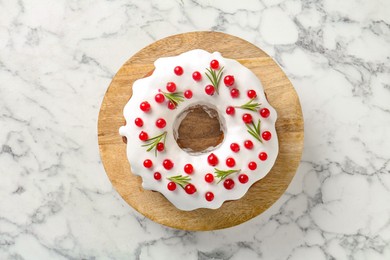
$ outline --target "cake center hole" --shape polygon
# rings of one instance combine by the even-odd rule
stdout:
[[[215,107],[211,105],[197,104],[189,107],[179,114],[174,123],[174,137],[179,147],[190,154],[210,152],[218,147],[224,139],[225,125],[224,119],[219,115]]]

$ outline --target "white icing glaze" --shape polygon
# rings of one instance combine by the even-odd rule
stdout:
[[[124,116],[127,123],[119,129],[120,134],[127,137],[127,156],[133,173],[142,177],[142,184],[143,188],[160,192],[180,210],[193,210],[199,208],[208,208],[215,209],[220,207],[224,201],[239,199],[246,193],[251,185],[265,176],[273,166],[278,153],[278,141],[275,129],[276,112],[266,100],[260,80],[248,69],[235,60],[223,58],[217,51],[211,54],[203,50],[192,50],[177,56],[160,58],[154,62],[155,70],[151,76],[137,80],[133,86],[133,95],[124,108]],[[207,158],[211,152],[200,154],[190,154],[182,150],[175,141],[173,134],[174,123],[177,116],[190,106],[197,103],[208,104],[215,108],[224,119],[225,137],[222,143],[212,153],[218,156],[219,162],[215,167],[208,165]],[[181,103],[173,110],[167,109],[167,99],[161,104],[157,103],[154,98],[160,89],[166,91],[166,82],[175,82],[178,93],[190,89],[193,93],[193,97]],[[249,177],[248,183],[243,184],[238,181],[238,174],[233,174],[228,177],[235,181],[234,189],[228,190],[224,187],[223,182],[217,183],[219,179],[215,178],[214,183],[207,183],[204,179],[205,174],[210,173],[214,174],[214,168],[224,170],[239,169]],[[189,177],[197,190],[193,195],[188,194],[179,185],[173,192],[167,189],[168,177],[178,175],[187,175],[184,171],[184,166],[189,163],[194,166],[194,172]],[[219,60],[220,67],[224,67],[222,79],[219,86],[219,94],[216,93],[212,96],[206,95],[204,88],[211,83],[205,75],[206,70],[213,59]],[[261,108],[268,108],[270,112],[269,118],[262,118],[257,112],[236,108],[234,116],[227,115],[225,111],[227,106],[239,106],[249,101],[247,93],[251,88],[257,92],[256,102],[261,103]],[[259,142],[248,133],[242,118],[243,113],[251,114],[254,122],[261,119],[261,132],[268,131],[272,134],[272,138],[268,141]],[[154,151],[147,152],[145,147],[141,146],[145,143],[138,138],[141,131],[147,132],[150,138],[167,131],[164,151],[155,155]],[[232,98],[230,94],[231,87],[226,87],[222,80],[225,75],[233,75],[235,79],[234,87],[240,89],[240,97]],[[175,164],[171,170],[166,170],[162,165],[163,159],[169,159]],[[148,101],[152,109],[146,113],[140,110],[140,104],[144,101]],[[164,118],[167,124],[164,129],[160,129],[154,124],[158,118]],[[236,165],[232,168],[227,167],[225,161],[229,156],[235,159]],[[202,81],[194,81],[191,74],[196,71],[202,72]],[[251,140],[255,146],[250,151],[244,147],[244,140]],[[238,143],[241,151],[234,153],[230,148],[230,143]],[[147,170],[143,165],[145,159],[153,160],[153,167]],[[184,71],[183,75],[177,76],[174,72],[175,66],[181,66]],[[135,125],[134,120],[138,117],[142,118],[144,124],[141,128]],[[210,202],[205,199],[205,193],[211,191],[214,195],[214,199]],[[248,163],[252,161],[257,162],[257,169],[253,171],[248,168]],[[267,160],[262,161],[258,158],[259,152],[266,152],[268,156]],[[160,172],[163,177],[159,180],[154,180],[154,172]]]

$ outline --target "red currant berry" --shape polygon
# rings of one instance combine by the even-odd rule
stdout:
[[[212,153],[208,156],[208,162],[211,166],[215,166],[217,165],[219,161],[217,156]]]
[[[143,164],[145,168],[151,168],[153,165],[152,161],[148,159],[144,160]]]
[[[172,161],[168,159],[165,159],[163,162],[163,167],[167,170],[168,170],[172,169],[174,165]]]
[[[239,97],[239,90],[235,88],[232,88],[230,92],[232,98],[236,98]]]
[[[232,143],[230,146],[231,150],[236,153],[240,151],[240,146],[236,143]]]
[[[169,106],[167,107],[171,110],[174,110],[176,107],[174,103],[170,101],[169,101],[167,106]]]
[[[159,172],[155,172],[154,175],[154,179],[156,180],[160,180],[161,178],[161,174]]]
[[[169,182],[167,185],[168,190],[173,191],[176,189],[176,183],[172,182]]]
[[[183,74],[183,68],[180,66],[176,66],[174,69],[174,73],[179,76]]]
[[[196,71],[192,74],[192,78],[196,81],[200,81],[202,77],[201,73],[197,71]]]
[[[188,184],[185,186],[185,190],[187,194],[194,194],[196,191],[196,187],[192,184]]]
[[[161,152],[162,151],[166,148],[165,147],[164,143],[160,142],[156,144],[158,145],[156,147],[157,151]]]
[[[267,141],[271,139],[271,133],[268,131],[264,131],[262,134],[262,138]]]
[[[229,190],[232,189],[233,189],[235,183],[234,182],[232,179],[226,179],[223,184],[225,188]]]
[[[252,99],[257,97],[257,94],[255,90],[248,90],[247,95],[248,97]]]
[[[259,156],[258,156],[261,161],[263,161],[267,160],[268,156],[267,153],[263,152],[259,153]]]
[[[215,70],[219,68],[219,62],[216,60],[212,60],[210,63],[210,67],[213,69],[215,69]]]
[[[245,143],[244,144],[245,148],[249,149],[249,150],[253,148],[253,146],[254,146],[252,141],[251,140],[247,140],[243,142]]]
[[[146,132],[142,131],[141,132],[139,135],[139,139],[143,141],[149,140],[148,139],[148,134]]]
[[[207,85],[205,88],[205,90],[206,94],[211,95],[213,95],[215,91],[215,90],[214,86],[210,85]]]
[[[184,97],[188,99],[191,99],[193,95],[193,94],[191,90],[186,90],[184,93]]]
[[[205,199],[208,201],[212,201],[214,198],[214,194],[211,192],[207,192],[205,195]]]
[[[207,173],[205,176],[205,181],[209,183],[212,183],[214,180],[214,175],[210,174],[212,173]]]
[[[236,163],[234,159],[229,157],[229,158],[226,159],[226,165],[231,168],[235,166]]]
[[[234,81],[234,76],[230,75],[228,75],[224,77],[224,84],[227,86],[231,86],[233,85],[235,80]]]
[[[166,89],[170,92],[175,92],[176,90],[176,84],[173,82],[168,82],[166,86]]]
[[[143,125],[143,120],[140,118],[136,118],[135,121],[135,125],[139,127],[142,127]]]
[[[270,114],[270,113],[269,109],[265,108],[264,108],[260,110],[260,114],[263,118],[267,118]]]
[[[149,103],[146,101],[142,102],[140,105],[140,109],[145,112],[146,112],[150,111],[151,107]]]
[[[192,165],[190,164],[186,164],[184,167],[184,172],[188,174],[192,174],[194,170]]]
[[[242,117],[243,121],[247,124],[253,123],[252,122],[252,116],[249,114],[245,113]]]
[[[253,171],[254,170],[258,167],[257,166],[256,162],[251,162],[248,164],[248,168]]]
[[[226,109],[226,114],[231,115],[233,115],[235,112],[235,108],[231,106],[228,106]]]
[[[161,103],[164,102],[165,99],[164,95],[159,93],[160,94],[156,94],[155,96],[155,100],[157,103]]]
[[[166,121],[162,118],[160,118],[156,120],[156,123],[155,123],[158,128],[164,128],[166,125]]]
[[[239,182],[245,184],[243,183],[247,183],[249,178],[248,177],[246,174],[240,174],[238,177]]]

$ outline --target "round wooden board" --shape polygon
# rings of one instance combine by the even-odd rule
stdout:
[[[260,214],[270,207],[285,191],[292,179],[300,162],[303,146],[303,121],[301,109],[298,97],[291,83],[276,63],[264,52],[252,44],[242,39],[227,34],[216,32],[193,32],[168,37],[158,41],[144,48],[128,60],[120,69],[113,79],[105,95],[100,111],[98,123],[98,139],[101,156],[107,174],[113,185],[126,202],[143,215],[158,223],[179,229],[188,230],[212,230],[226,228],[240,224]],[[154,69],[153,62],[160,57],[169,56],[174,56],[187,51],[200,48],[210,52],[219,51],[224,57],[235,59],[250,69],[260,78],[270,103],[277,111],[278,117],[276,125],[279,141],[280,151],[274,166],[267,176],[253,185],[244,197],[239,200],[225,202],[218,210],[200,209],[192,211],[182,211],[175,208],[164,196],[157,192],[144,190],[141,185],[141,178],[132,174],[126,155],[126,146],[118,132],[119,127],[125,124],[123,113],[123,108],[132,95],[132,86],[134,81],[141,78]]]

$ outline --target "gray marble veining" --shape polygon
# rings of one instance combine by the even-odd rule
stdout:
[[[354,0],[306,1],[302,0],[180,1],[92,1],[0,0],[0,259],[321,259],[390,259],[390,2],[385,0],[362,1]],[[276,60],[290,78],[300,97],[305,121],[305,146],[302,162],[292,183],[280,200],[262,215],[237,227],[211,232],[185,232],[164,227],[141,216],[126,204],[112,188],[100,161],[97,144],[96,125],[100,104],[110,80],[121,65],[135,52],[156,40],[173,34],[196,30],[218,30],[244,38],[262,48]]]

